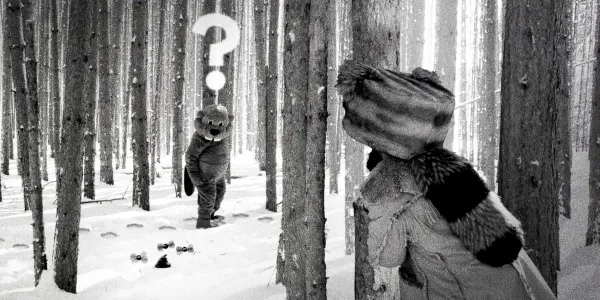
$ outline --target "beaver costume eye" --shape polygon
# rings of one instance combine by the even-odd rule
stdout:
[[[220,122],[219,125],[220,126],[222,127],[223,126],[223,122]]]
[[[209,122],[209,125],[213,125],[213,121],[211,119]]]

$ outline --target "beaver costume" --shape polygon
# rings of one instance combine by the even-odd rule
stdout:
[[[523,233],[519,221],[504,207],[496,193],[490,191],[483,180],[467,160],[442,147],[454,108],[454,95],[442,86],[435,73],[418,68],[410,74],[396,72],[350,61],[346,61],[339,69],[338,88],[344,99],[343,104],[345,111],[343,126],[349,136],[373,149],[367,164],[371,172],[356,192],[355,208],[367,213],[369,236],[364,243],[368,250],[368,261],[376,274],[397,274],[399,286],[387,286],[375,279],[372,283],[378,299],[556,299],[534,264],[523,250]],[[373,274],[355,274],[363,280]]]
[[[225,178],[230,160],[230,151],[231,145],[230,138],[232,126],[233,115],[229,115],[227,109],[221,105],[209,105],[197,113],[197,117],[194,121],[195,131],[185,154],[186,164],[184,179],[184,190],[189,197],[196,187],[198,194],[198,216],[196,228],[211,228],[210,220],[217,217],[213,214],[219,209],[226,191],[226,183]]]

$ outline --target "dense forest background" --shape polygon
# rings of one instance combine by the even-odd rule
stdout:
[[[9,176],[9,164],[16,163],[22,186],[18,193],[1,182],[0,203],[19,203],[33,218],[33,248],[36,284],[51,260],[57,287],[69,292],[76,292],[78,251],[81,204],[131,200],[132,206],[152,211],[151,191],[157,179],[169,171],[175,196],[181,197],[183,156],[194,130],[193,121],[197,111],[210,104],[222,104],[235,116],[231,153],[235,157],[251,152],[266,180],[265,209],[282,212],[282,230],[279,242],[277,280],[286,286],[289,299],[324,299],[326,291],[325,240],[325,195],[342,194],[345,199],[345,255],[368,251],[353,242],[362,235],[353,213],[354,189],[366,177],[365,160],[369,150],[348,137],[340,126],[344,112],[335,87],[338,68],[346,58],[409,73],[416,66],[436,71],[445,86],[456,95],[453,125],[444,146],[469,159],[523,224],[531,256],[556,294],[558,285],[560,220],[573,218],[573,211],[587,211],[587,231],[571,233],[586,236],[585,245],[600,244],[600,75],[598,65],[599,8],[596,0],[549,1],[478,1],[414,0],[381,2],[377,0],[164,0],[36,1],[2,0],[1,71],[2,176]],[[215,12],[234,18],[242,33],[237,49],[224,55],[225,86],[216,92],[205,85],[205,76],[216,68],[208,64],[210,47],[226,35],[216,26],[203,35],[192,32],[193,25],[203,15]],[[97,185],[113,185],[116,170],[131,169],[130,184],[120,197],[107,198],[96,193]],[[43,209],[48,202],[57,207],[55,238],[50,245],[44,233]],[[590,174],[572,174],[573,156],[586,156]],[[573,207],[571,199],[576,186],[586,187],[585,209]],[[51,196],[42,193],[47,186],[56,185],[56,194]]]

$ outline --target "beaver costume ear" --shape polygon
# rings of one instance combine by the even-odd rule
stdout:
[[[234,120],[234,115],[233,114],[229,114],[228,116],[229,120],[229,124],[230,123]]]

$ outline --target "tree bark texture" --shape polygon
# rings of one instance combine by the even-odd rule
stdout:
[[[81,197],[82,164],[69,162],[81,162],[83,156],[82,145],[85,123],[84,108],[81,104],[84,100],[85,95],[83,82],[85,77],[86,59],[85,55],[86,37],[85,33],[89,23],[88,10],[88,1],[72,1],[69,8],[69,14],[68,43],[65,54],[68,58],[65,71],[66,75],[65,97],[61,137],[61,144],[58,158],[60,167],[58,181],[58,198],[54,258],[54,279],[57,286],[64,291],[71,293],[76,293],[79,232],[81,209],[80,205]]]
[[[89,20],[86,35],[85,55],[86,63],[84,82],[85,108],[84,159],[83,157],[84,171],[84,186],[83,190],[84,196],[89,199],[95,199],[95,185],[94,187],[95,173],[96,145],[96,115],[97,101],[96,97],[97,93],[98,65],[99,42],[98,38],[99,20],[99,2],[94,1],[88,5],[89,12],[88,16]]]
[[[558,120],[568,114],[560,103],[568,100],[567,79],[567,34],[569,27],[569,5],[562,1],[531,1],[527,3],[516,1],[508,1],[506,7],[505,28],[501,88],[502,109],[501,113],[498,191],[506,206],[522,223],[526,239],[526,247],[532,250],[530,256],[552,289],[556,294],[557,286],[557,271],[559,264],[558,222],[560,186],[560,169],[557,165],[560,153],[558,144],[565,141]]]
[[[51,157],[56,157],[56,153],[59,151],[60,143],[60,129],[61,107],[59,72],[59,42],[58,7],[57,0],[50,0],[50,20],[51,30],[49,52],[50,50],[49,59],[50,64],[48,77],[49,83],[49,92],[52,109],[52,114],[50,117],[52,121],[53,133],[52,135],[53,145]]]
[[[116,170],[120,168],[120,152],[119,141],[120,129],[119,125],[120,117],[119,113],[123,96],[121,85],[123,74],[121,66],[123,60],[121,42],[122,37],[121,34],[123,26],[123,16],[124,0],[115,0],[110,3],[108,29],[109,39],[108,43],[109,47],[109,80],[108,85],[110,101],[112,109],[112,131],[111,135],[112,141],[110,146],[112,153],[109,159],[107,154],[108,163],[111,167],[108,175],[106,178],[107,183],[111,182],[114,183],[113,172],[112,167],[114,162]],[[103,180],[103,168],[101,164],[101,180]],[[101,144],[101,152],[103,146]]]
[[[279,12],[280,0],[269,0],[269,7],[268,64],[266,68],[265,99],[266,104],[265,111],[265,152],[266,174],[266,196],[267,200],[266,205],[267,210],[277,213],[277,135],[278,97],[277,92],[279,88],[278,83],[278,63],[279,17]]]
[[[131,94],[132,90],[131,85],[131,68],[132,58],[131,54],[132,50],[132,3],[127,0],[124,11],[124,19],[123,26],[124,30],[123,35],[124,44],[123,63],[124,67],[123,76],[123,85],[124,93],[122,103],[123,108],[121,113],[122,115],[122,139],[121,168],[125,169],[126,167],[128,148],[129,126]]]
[[[131,100],[132,141],[131,146],[133,154],[133,205],[137,205],[146,211],[150,211],[149,194],[149,174],[148,157],[146,91],[147,87],[146,70],[148,30],[147,22],[148,16],[148,0],[134,0],[132,3],[132,33],[129,76],[130,78]]]
[[[12,135],[11,120],[14,119],[11,102],[13,102],[13,81],[12,79],[10,42],[7,38],[9,29],[9,24],[5,21],[7,12],[6,5],[2,5],[3,24],[1,24],[3,32],[2,55],[2,112],[3,116],[2,121],[2,163],[1,172],[6,175],[9,175],[9,161],[11,150],[11,146],[13,142]]]
[[[254,26],[255,24],[254,33],[256,49],[256,72],[257,106],[257,117],[256,143],[256,156],[260,170],[266,170],[265,153],[265,120],[266,116],[265,112],[266,102],[266,73],[265,71],[268,52],[266,39],[268,35],[266,31],[267,25],[267,18],[266,20],[267,13],[266,4],[267,0],[254,0],[254,15],[255,19]]]
[[[42,180],[48,181],[47,162],[48,128],[48,76],[47,76],[49,68],[48,55],[48,43],[50,34],[49,31],[50,28],[48,24],[49,19],[48,0],[43,0],[38,2],[39,3],[36,8],[39,20],[35,23],[39,28],[38,38],[35,42],[38,48],[37,52],[39,58],[39,62],[37,70],[38,91],[39,111],[39,138],[41,163],[41,176]]]
[[[327,49],[328,53],[327,57],[328,63],[327,96],[328,100],[327,105],[328,114],[327,129],[327,155],[326,164],[329,170],[329,193],[338,194],[338,179],[340,170],[341,148],[338,130],[341,130],[339,121],[339,109],[342,105],[339,105],[339,98],[335,89],[335,85],[337,81],[338,66],[338,41],[341,37],[337,27],[338,22],[337,11],[337,1],[330,1],[328,8],[328,44]]]
[[[214,27],[209,29],[203,37],[203,57],[202,61],[203,69],[203,75],[201,80],[203,81],[202,97],[202,101],[203,107],[206,107],[207,105],[216,104],[216,93],[212,90],[206,86],[205,80],[207,76],[210,72],[214,70],[214,67],[209,66],[210,45],[217,42],[216,37],[216,32],[217,28]],[[217,12],[216,11],[216,4],[217,0],[203,0],[203,15]]]
[[[114,184],[113,173],[113,161],[112,157],[113,147],[113,136],[114,106],[118,100],[117,89],[110,84],[111,79],[118,76],[111,75],[111,67],[115,67],[118,63],[117,57],[111,66],[110,59],[111,49],[109,41],[109,37],[111,29],[114,25],[113,31],[118,29],[112,22],[109,25],[109,13],[108,0],[102,0],[98,2],[99,9],[97,34],[98,33],[98,111],[98,121],[98,140],[100,148],[100,181],[110,185]]]
[[[172,182],[175,186],[175,196],[181,198],[182,180],[182,171],[183,173],[182,162],[183,155],[182,146],[183,141],[182,120],[182,107],[184,83],[184,70],[186,53],[185,52],[186,40],[187,14],[187,0],[175,0],[174,11],[174,50],[172,53],[172,68],[175,75],[173,79],[174,84],[173,103],[173,146],[172,153],[173,173]]]

